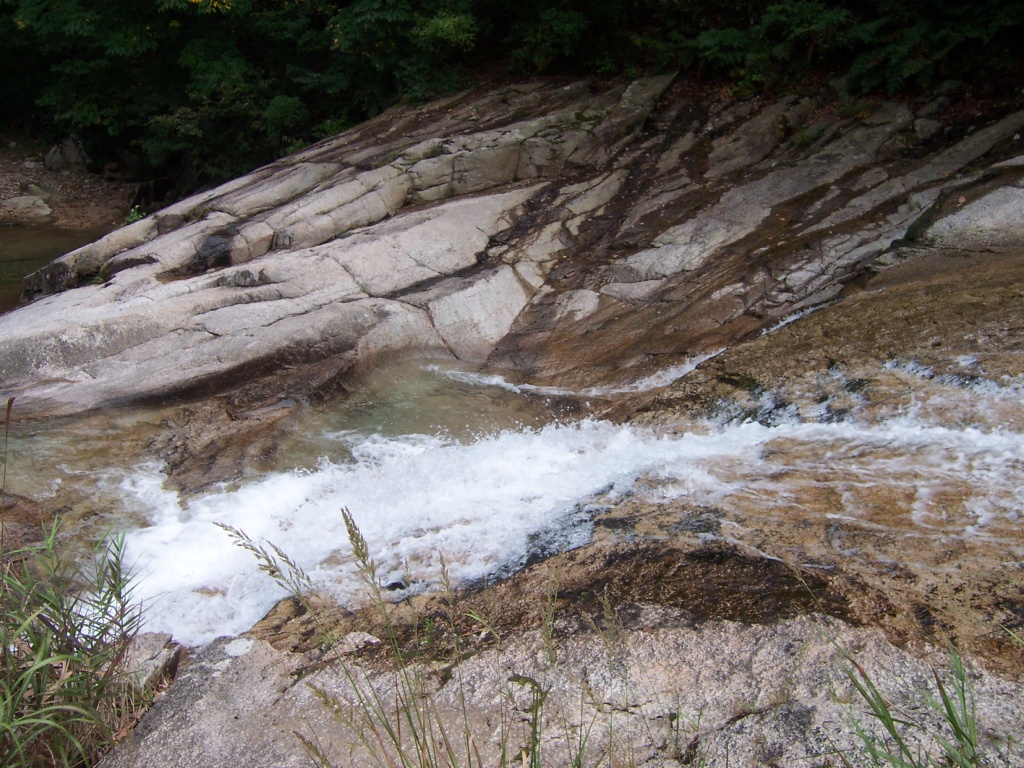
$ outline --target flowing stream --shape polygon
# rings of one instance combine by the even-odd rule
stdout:
[[[137,454],[119,435],[156,433],[161,411],[124,412],[24,429],[15,424],[9,482],[13,490],[53,499],[70,483],[76,487],[79,524],[95,534],[124,529],[150,631],[170,631],[181,643],[196,644],[248,629],[284,594],[216,524],[231,526],[285,551],[324,589],[349,605],[362,599],[340,510],[349,509],[370,545],[384,581],[403,590],[427,589],[438,580],[441,554],[454,578],[465,582],[510,572],[538,555],[576,546],[592,538],[595,516],[626,502],[715,513],[717,522],[700,530],[699,537],[759,547],[750,531],[778,529],[780,538],[801,520],[832,521],[897,542],[921,542],[940,550],[955,542],[1008,567],[1024,567],[1024,548],[1017,532],[1024,503],[1024,386],[1018,381],[929,382],[928,394],[903,407],[837,421],[810,420],[783,409],[759,421],[691,422],[659,430],[589,419],[559,421],[548,395],[460,369],[417,363],[379,371],[357,394],[329,409],[299,407],[285,423],[277,458],[242,481],[184,500],[167,486],[159,458]],[[820,546],[844,556],[886,557],[857,540],[830,534]],[[683,368],[637,383],[635,388],[658,386],[687,371]],[[924,381],[924,374],[908,365],[890,375]]]

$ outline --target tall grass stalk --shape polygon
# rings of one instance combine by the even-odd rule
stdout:
[[[2,481],[0,481],[0,513],[6,507],[7,503],[6,483],[7,477],[9,436],[13,405],[15,401],[15,397],[9,397],[6,404],[4,428],[4,448],[3,452],[4,458]],[[0,526],[0,555],[3,551],[3,539],[2,526]]]
[[[349,511],[343,508],[342,515],[358,571],[370,593],[372,605],[381,613],[393,657],[394,667],[388,698],[366,673],[346,664],[341,665],[354,697],[349,702],[331,701],[332,707],[380,766],[411,768],[472,768],[483,764],[471,733],[465,698],[461,698],[462,726],[459,733],[452,733],[442,719],[421,665],[409,663],[405,658],[386,602],[381,591],[376,562],[370,557],[368,545]],[[453,613],[449,612],[448,619],[455,640],[456,670],[462,655]],[[442,563],[442,579],[450,611],[453,597],[446,565]]]
[[[124,565],[124,541],[121,537],[99,547],[92,561],[84,565],[59,554],[56,524],[40,544],[5,554],[0,571],[0,768],[34,766],[91,766],[114,741],[118,733],[136,716],[140,700],[124,669],[127,647],[139,629],[142,614],[132,601],[131,578]]]
[[[653,691],[657,686],[644,668],[637,670],[630,667],[626,650],[628,632],[619,617],[611,596],[606,587],[600,596],[601,612],[600,622],[589,616],[585,619],[592,631],[602,644],[608,669],[620,680],[624,689],[635,700],[643,700],[641,684]],[[701,740],[700,713],[695,720],[684,716],[677,694],[675,705],[666,715],[669,726],[666,747],[667,756],[671,759],[694,768],[704,768],[709,765],[710,757]],[[632,731],[626,730],[624,743],[616,736],[615,723],[611,708],[609,708],[606,743],[606,751],[610,754],[619,749],[625,750],[624,764],[631,767],[637,763]],[[663,740],[654,731],[648,718],[640,717],[640,727],[649,744],[656,744]],[[588,692],[595,712],[600,712],[603,706],[590,687],[588,681],[583,680],[584,690]],[[685,750],[680,747],[685,728],[689,739]],[[574,768],[583,762],[578,760],[573,763]]]
[[[391,657],[391,672],[375,674],[345,659],[346,650],[314,608],[312,612],[322,637],[337,658],[347,692],[339,694],[313,684],[312,690],[350,737],[350,765],[390,768],[543,768],[551,762],[544,746],[564,745],[564,763],[574,768],[599,768],[604,765],[636,765],[635,745],[629,728],[619,737],[616,708],[605,705],[586,679],[581,680],[576,725],[565,719],[561,731],[548,707],[553,684],[548,675],[558,664],[555,625],[561,573],[557,572],[539,608],[543,664],[539,674],[510,674],[498,692],[498,726],[480,734],[468,696],[469,684],[463,677],[464,652],[458,618],[468,618],[495,638],[500,636],[478,612],[459,612],[446,561],[440,560],[444,625],[451,638],[450,670],[455,707],[438,704],[437,687],[422,659],[411,658],[404,650],[392,617],[393,606],[384,598],[376,562],[371,558],[369,546],[348,509],[341,510],[357,570],[368,592],[371,606],[381,617]],[[257,543],[237,529],[222,525],[238,545],[255,556],[261,569],[307,607],[324,602],[309,599],[316,589],[304,571],[279,548],[269,543]],[[621,647],[626,635],[606,595],[602,627],[592,624],[605,646],[610,668],[624,673]],[[296,734],[312,763],[323,768],[338,766],[320,734]],[[682,715],[675,711],[673,759],[687,758],[691,765],[706,766],[706,757],[694,742],[682,753],[679,748]],[[427,641],[432,646],[436,628],[431,617]],[[656,742],[649,723],[643,723],[649,742]],[[364,756],[355,758],[352,743],[361,748]],[[558,732],[549,737],[545,731],[553,726]],[[488,746],[486,760],[478,746]]]
[[[234,541],[235,545],[251,554],[256,558],[259,570],[265,573],[291,595],[309,608],[314,607],[307,604],[315,599],[320,600],[316,588],[308,574],[286,553],[277,545],[270,543],[261,544],[256,542],[243,531],[216,521],[215,525],[225,531]]]
[[[547,690],[533,678],[513,674],[498,695],[502,703],[495,744],[491,744],[496,734],[476,734],[462,669],[464,655],[458,619],[469,618],[497,639],[498,633],[476,612],[459,613],[446,562],[441,558],[441,580],[445,630],[451,635],[451,672],[456,694],[455,710],[440,707],[436,695],[437,686],[423,661],[407,657],[380,584],[377,564],[370,555],[369,546],[347,508],[341,510],[357,570],[369,594],[371,607],[381,615],[391,658],[391,673],[377,676],[343,658],[346,651],[316,609],[319,600],[309,600],[316,588],[301,568],[275,545],[257,543],[237,529],[221,525],[239,546],[256,556],[261,569],[312,610],[321,636],[337,657],[348,692],[339,695],[313,685],[314,694],[323,702],[366,755],[354,764],[370,764],[385,768],[510,768],[521,764],[529,768],[542,768],[541,747],[543,712]],[[324,768],[335,765],[327,747],[316,734],[296,734],[313,763]],[[524,713],[516,711],[512,685],[526,687],[531,700]],[[515,724],[525,714],[528,729],[525,748],[513,748],[513,740],[521,731]],[[497,757],[483,758],[479,743],[497,747]]]

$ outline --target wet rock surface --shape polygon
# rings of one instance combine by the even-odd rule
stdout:
[[[5,491],[0,496],[0,538],[2,542],[0,554],[6,556],[20,549],[40,543],[44,539],[45,533],[53,522],[53,515],[33,499]]]
[[[403,685],[430,700],[430,726],[462,740],[468,734],[485,762],[498,761],[501,746],[516,755],[530,743],[532,712],[540,712],[544,765],[568,765],[582,753],[589,760],[621,758],[639,764],[674,764],[701,759],[714,766],[742,757],[747,764],[783,766],[810,759],[839,766],[836,751],[856,749],[855,735],[841,726],[858,707],[848,674],[853,657],[898,706],[918,707],[943,656],[917,642],[895,644],[878,629],[861,625],[882,603],[863,585],[797,569],[721,547],[684,551],[667,546],[635,548],[601,546],[551,559],[487,590],[443,598],[419,598],[390,609],[389,629],[377,609],[316,621],[294,602],[285,601],[246,637],[221,639],[196,652],[168,692],[129,739],[103,765],[198,765],[211,761],[259,766],[308,764],[302,738],[335,760],[369,761],[368,745],[380,756],[378,741],[360,742],[355,731],[374,722],[346,703],[372,691],[389,703],[401,700]],[[1015,705],[1022,685],[977,668],[970,671],[987,743],[1003,748],[1017,725]],[[405,676],[392,676],[385,638],[391,630],[408,659]],[[529,686],[546,692],[540,711]],[[333,718],[325,699],[343,702]],[[823,617],[822,610],[843,614],[843,619]],[[324,646],[325,633],[337,639]]]
[[[834,117],[820,130],[808,131],[825,97],[787,97],[775,102],[702,102],[666,76],[615,85],[539,83],[464,94],[422,109],[402,108],[225,185],[182,201],[66,256],[26,280],[26,294],[38,300],[1,320],[3,391],[18,394],[24,408],[39,414],[70,413],[113,403],[207,395],[292,367],[344,360],[339,372],[397,354],[436,354],[511,371],[538,382],[577,385],[633,378],[669,361],[733,344],[794,311],[827,301],[902,239],[940,248],[1008,248],[1019,242],[1020,168],[1012,163],[1024,112],[1013,112],[969,133],[950,125],[938,147],[927,144],[910,160],[893,148],[920,145],[910,107],[888,102],[856,119]]]

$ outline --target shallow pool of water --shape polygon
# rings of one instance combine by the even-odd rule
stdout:
[[[108,229],[92,230],[64,230],[42,225],[0,225],[0,314],[17,307],[21,293],[21,281],[23,277],[39,269],[63,254],[94,241],[106,233]]]
[[[443,364],[411,360],[375,369],[359,379],[349,396],[327,407],[296,408],[292,416],[282,422],[278,448],[268,469],[279,471],[316,468],[323,459],[338,462],[353,461],[351,445],[371,435],[389,439],[415,435],[438,437],[454,443],[469,443],[506,430],[540,428],[557,417],[557,409],[552,398],[504,386],[504,380],[482,379],[451,361]]]
[[[541,428],[557,417],[551,399],[512,390],[507,387],[463,381],[464,369],[411,360],[377,369],[366,374],[347,398],[316,407],[294,402],[289,415],[277,422],[274,454],[246,468],[246,482],[255,482],[270,474],[313,472],[325,462],[344,464],[357,461],[354,452],[363,441],[381,439],[436,439],[452,444],[468,444],[501,431]],[[163,487],[162,457],[150,446],[176,408],[122,408],[45,421],[21,421],[15,401],[6,462],[7,489],[41,501],[51,509],[60,509],[81,536],[102,536],[106,531],[146,524],[149,507],[123,488],[126,477],[156,476]]]

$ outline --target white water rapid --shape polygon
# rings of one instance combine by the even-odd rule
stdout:
[[[170,631],[180,643],[195,644],[246,630],[284,594],[215,523],[224,523],[280,547],[307,571],[319,586],[347,603],[357,603],[363,594],[354,572],[340,509],[347,506],[369,543],[385,579],[421,589],[438,580],[440,552],[457,580],[473,580],[520,566],[532,553],[574,546],[590,538],[592,513],[627,497],[706,508],[754,510],[753,514],[783,516],[802,507],[804,494],[825,488],[840,501],[831,515],[869,530],[886,529],[899,535],[995,544],[1007,563],[1021,564],[1024,553],[1006,527],[1017,526],[1024,506],[1024,433],[997,423],[946,424],[937,417],[943,396],[873,422],[808,423],[784,418],[770,427],[756,422],[694,423],[669,433],[593,420],[506,429],[470,439],[434,434],[381,434],[369,427],[340,431],[335,423],[315,436],[325,453],[346,458],[322,459],[313,467],[271,473],[237,488],[215,491],[184,503],[164,486],[160,465],[147,462],[128,471],[120,484],[125,506],[144,516],[148,524],[128,532],[128,553],[141,573],[139,595],[144,599],[148,631]],[[996,413],[1024,408],[1020,386],[953,388]],[[871,501],[872,487],[901,488],[901,506],[880,516]],[[735,539],[743,527],[731,522],[707,538]],[[502,381],[479,380],[477,385],[509,389]],[[457,373],[461,387],[472,377]]]

